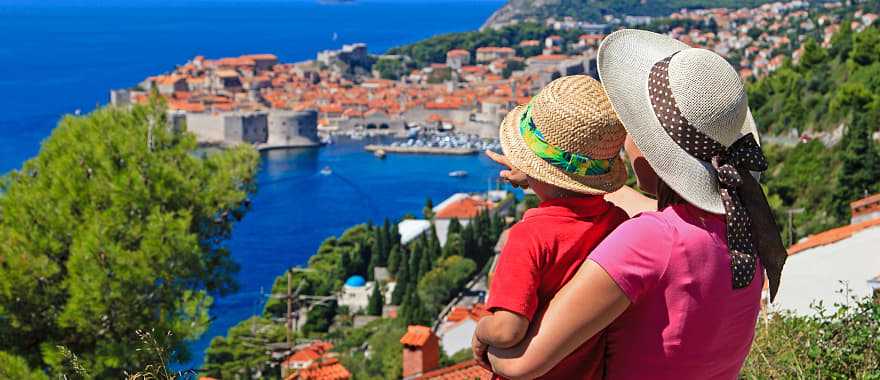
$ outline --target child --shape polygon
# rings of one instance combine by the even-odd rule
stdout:
[[[475,355],[482,360],[488,347],[510,348],[522,340],[535,316],[575,273],[596,245],[628,217],[623,210],[606,201],[603,196],[620,188],[626,180],[626,171],[619,154],[626,134],[599,83],[588,76],[567,76],[551,82],[526,106],[519,106],[507,115],[500,128],[500,139],[505,156],[514,169],[528,176],[525,180],[541,201],[540,207],[526,211],[524,218],[510,230],[508,240],[500,256],[489,294],[488,307],[494,314],[479,321],[473,341]],[[598,338],[588,341],[541,378],[550,379],[581,379],[602,378],[604,343]]]

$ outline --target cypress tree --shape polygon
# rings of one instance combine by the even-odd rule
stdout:
[[[457,234],[461,233],[462,227],[462,226],[458,218],[452,218],[450,221],[448,228],[448,235]]]
[[[377,282],[374,287],[368,303],[367,314],[375,316],[381,316],[384,303],[384,298],[380,290],[380,286]]]
[[[401,260],[401,255],[399,247],[395,245],[391,249],[387,262],[387,267],[390,273],[396,276],[398,271]]]
[[[433,219],[434,215],[433,208],[433,203],[430,197],[426,199],[426,203],[423,209],[423,214],[424,218],[429,220]]]
[[[404,296],[405,296],[409,286],[408,286],[410,281],[409,277],[409,265],[405,263],[401,263],[399,270],[396,277],[396,283],[394,291],[392,293],[392,304],[399,305],[405,300]]]

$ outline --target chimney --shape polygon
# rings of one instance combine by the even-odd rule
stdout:
[[[880,193],[878,193],[850,203],[851,211],[851,224],[855,224],[874,219],[880,218]]]
[[[427,372],[435,369],[439,367],[439,359],[440,355],[439,344],[439,339],[429,327],[423,326],[411,325],[404,336],[399,340],[403,346],[403,380],[413,379]]]

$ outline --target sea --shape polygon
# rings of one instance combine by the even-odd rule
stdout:
[[[63,115],[88,112],[109,101],[109,89],[131,87],[147,76],[165,72],[197,55],[215,58],[253,53],[275,53],[284,63],[313,59],[319,50],[335,49],[346,43],[365,42],[372,54],[441,33],[474,30],[504,1],[500,0],[357,0],[353,1],[281,0],[203,0],[193,1],[137,0],[0,0],[0,174],[16,169],[39,152],[40,145]],[[260,312],[274,278],[290,266],[304,265],[322,241],[357,223],[399,218],[408,213],[419,215],[427,197],[439,202],[455,192],[482,191],[493,185],[499,168],[482,155],[462,156],[391,155],[381,161],[363,150],[363,141],[339,139],[336,143],[320,148],[264,151],[251,211],[236,226],[228,245],[241,268],[237,276],[240,291],[217,299],[211,312],[215,319],[204,337],[190,345],[193,359],[177,368],[200,368],[209,341],[240,321]],[[466,170],[470,175],[463,178],[448,177],[449,171]],[[333,173],[321,174],[326,166]]]

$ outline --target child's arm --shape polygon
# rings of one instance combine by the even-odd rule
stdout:
[[[478,324],[475,333],[477,340],[491,347],[504,348],[509,348],[514,346],[522,340],[528,330],[529,324],[529,320],[523,316],[506,310],[497,310],[493,315],[482,318]]]

